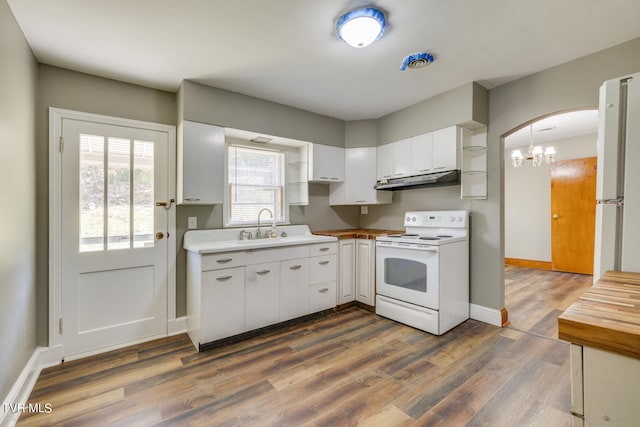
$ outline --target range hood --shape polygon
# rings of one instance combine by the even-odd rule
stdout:
[[[390,191],[410,189],[454,185],[460,184],[460,170],[452,170],[450,171],[440,172],[422,175],[384,180],[379,181],[374,185],[374,189],[379,190],[386,190]]]

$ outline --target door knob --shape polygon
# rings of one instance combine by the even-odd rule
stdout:
[[[158,239],[159,240],[164,238],[164,233],[162,232],[157,232],[155,235],[156,239]]]
[[[558,219],[558,215],[556,214],[555,214],[551,217],[554,219]]]

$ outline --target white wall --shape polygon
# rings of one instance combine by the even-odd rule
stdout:
[[[512,149],[505,150],[505,257],[539,261],[551,262],[551,186],[550,165],[544,164],[534,169],[528,161],[523,167],[515,169],[511,166],[511,161],[510,157]],[[544,146],[554,146],[557,152],[556,160],[565,160],[592,157],[596,156],[596,133],[546,143]],[[525,153],[528,147],[519,147]]]

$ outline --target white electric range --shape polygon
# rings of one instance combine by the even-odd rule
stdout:
[[[376,242],[376,314],[383,316],[439,336],[469,318],[469,215],[467,211],[453,210],[450,211],[427,211],[407,212],[404,219],[405,233],[377,237]]]

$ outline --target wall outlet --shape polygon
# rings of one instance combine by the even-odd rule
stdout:
[[[368,206],[361,206],[360,210],[360,214],[363,215],[369,214],[368,213]]]
[[[196,229],[197,227],[197,217],[188,217],[188,229]]]

